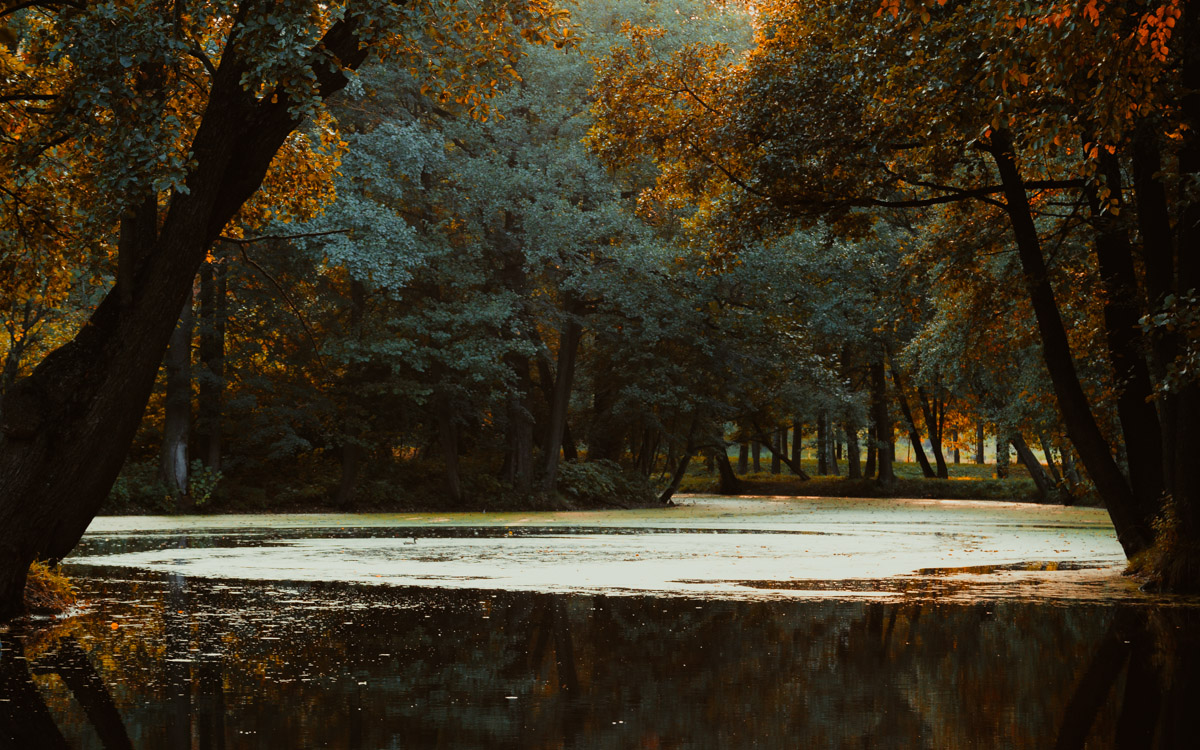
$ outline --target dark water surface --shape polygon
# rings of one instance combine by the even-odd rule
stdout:
[[[364,535],[342,528],[302,533],[185,533],[92,535],[72,569],[89,604],[77,617],[0,632],[0,748],[715,748],[1192,748],[1200,705],[1200,607],[1192,600],[1142,597],[1117,586],[1071,588],[1072,595],[995,596],[995,581],[967,596],[950,582],[972,574],[930,567],[911,580],[939,585],[847,585],[813,596],[778,595],[780,590],[819,591],[818,582],[769,581],[745,588],[765,596],[647,594],[628,588],[569,592],[359,583],[218,575],[193,576],[147,566],[101,564],[125,554],[170,553],[190,562],[196,549],[207,549],[206,572],[226,553],[240,571],[239,548],[278,548],[295,563],[290,537],[352,540]],[[1045,588],[1045,578],[1008,585]],[[409,533],[383,535],[404,546]],[[472,537],[466,532],[437,532],[444,538]],[[1052,574],[1074,575],[1064,560]],[[412,530],[418,548],[432,539]]]

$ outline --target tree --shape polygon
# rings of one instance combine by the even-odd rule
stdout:
[[[1195,21],[1178,2],[1089,3],[1082,8],[985,0],[946,4],[857,2],[767,3],[756,6],[757,45],[742,64],[727,64],[717,46],[693,46],[659,57],[647,42],[610,58],[598,100],[602,126],[593,141],[610,159],[649,154],[660,167],[659,192],[699,203],[706,218],[725,228],[723,246],[732,254],[746,226],[770,234],[824,214],[846,232],[863,232],[882,211],[974,201],[979,211],[1004,218],[1039,331],[1042,352],[1067,433],[1106,505],[1128,556],[1151,555],[1147,569],[1167,588],[1199,586],[1194,561],[1200,536],[1200,482],[1180,459],[1197,449],[1200,386],[1163,379],[1187,349],[1183,336],[1154,324],[1154,314],[1198,286],[1194,266],[1179,253],[1195,245],[1200,203],[1183,187],[1200,168],[1195,82],[1200,66]],[[1045,237],[1081,236],[1089,246],[1104,297],[1101,336],[1119,432],[1109,436],[1101,407],[1089,399],[1062,317],[1078,300],[1053,288],[1046,273]]]
[[[15,137],[5,143],[5,192],[23,212],[30,183],[60,190],[48,163],[66,164],[67,179],[85,185],[94,228],[113,235],[115,253],[115,284],[80,331],[6,392],[0,416],[0,614],[17,611],[29,562],[37,558],[60,559],[75,545],[108,492],[132,439],[175,321],[210,246],[261,184],[279,150],[305,122],[319,121],[322,103],[345,86],[372,52],[403,53],[428,10],[424,4],[347,2],[331,4],[294,0],[266,5],[218,0],[189,8],[150,0],[136,3],[94,3],[84,8],[27,2],[6,8],[1,16],[18,37],[16,47],[5,47],[3,101]],[[493,59],[511,47],[516,22],[532,18],[528,34],[537,35],[550,8],[540,3],[498,3],[484,5],[477,25],[466,24],[457,44],[478,47],[481,60]],[[453,35],[434,24],[438,45],[454,45]],[[482,107],[486,89],[463,93]],[[439,72],[437,57],[423,57]]]

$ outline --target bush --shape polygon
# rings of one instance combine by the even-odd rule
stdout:
[[[76,603],[76,591],[58,565],[51,567],[41,562],[33,562],[28,572],[24,594],[24,605],[27,612],[41,614],[58,614],[64,612]]]
[[[101,509],[101,514],[129,514],[150,513],[154,514],[169,513],[175,511],[175,505],[169,489],[161,482],[157,461],[151,459],[142,461],[129,461],[124,465],[107,498]]]
[[[615,505],[627,507],[641,506],[655,503],[656,495],[648,480],[640,475],[625,470],[616,463],[608,460],[598,460],[581,463],[565,462],[560,465],[557,485],[559,491],[573,502],[583,505]]]

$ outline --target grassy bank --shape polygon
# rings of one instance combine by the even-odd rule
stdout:
[[[1003,479],[995,478],[995,465],[948,464],[949,479],[931,479],[923,477],[918,463],[896,462],[893,469],[898,481],[891,487],[885,489],[872,479],[849,479],[845,477],[845,465],[840,466],[842,476],[816,476],[817,464],[815,460],[804,459],[800,466],[812,478],[804,481],[783,466],[779,474],[761,471],[738,476],[742,485],[739,494],[757,496],[876,497],[1001,500],[1039,502],[1036,486],[1023,466],[1009,466],[1009,476]],[[701,462],[691,468],[680,487],[680,493],[715,493],[719,491],[718,476]],[[1076,501],[1086,504],[1087,498],[1080,498]],[[1060,501],[1056,496],[1051,502]]]

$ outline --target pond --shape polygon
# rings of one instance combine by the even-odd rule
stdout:
[[[1120,574],[1123,558],[1103,511],[1002,503],[936,501],[697,498],[673,509],[594,513],[98,518],[68,565],[88,602],[76,617],[0,633],[0,747],[167,748],[318,747],[345,748],[628,748],[927,747],[931,748],[1190,747],[1200,682],[1200,599],[1146,596]]]

